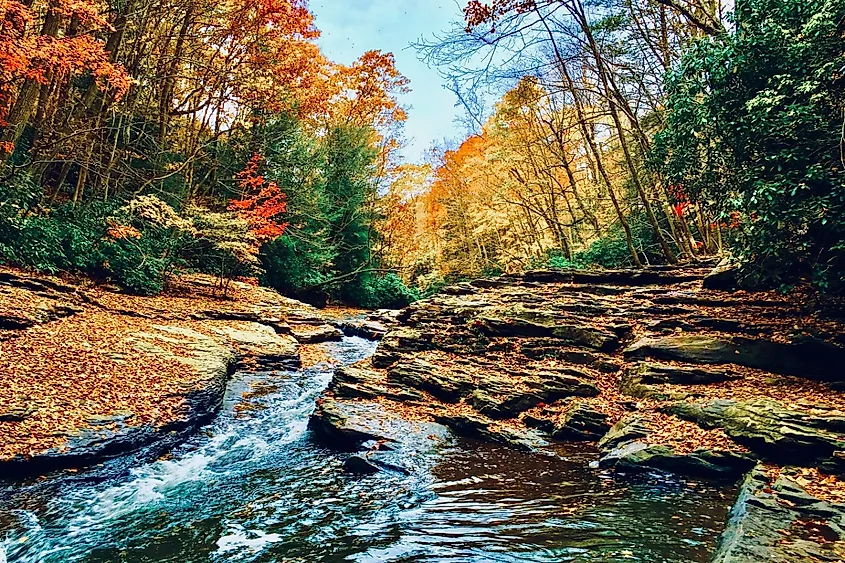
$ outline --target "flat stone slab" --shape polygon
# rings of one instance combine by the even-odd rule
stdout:
[[[763,459],[796,465],[819,466],[830,472],[845,473],[845,413],[831,411],[825,415],[786,407],[772,399],[762,398],[750,401],[717,400],[701,402],[680,402],[664,407],[664,412],[696,423],[704,428],[721,428],[735,441],[745,446]]]
[[[797,339],[789,343],[770,340],[741,337],[717,337],[706,335],[674,335],[642,338],[624,351],[627,357],[652,358],[707,364],[735,364],[785,375],[789,375],[822,381],[839,381],[845,379],[845,348],[811,338]]]
[[[728,524],[719,541],[712,563],[761,563],[840,562],[845,560],[845,505],[825,502],[807,493],[796,480],[789,476],[788,468],[773,482],[762,469],[756,468],[747,475],[740,488],[738,498],[729,515]]]

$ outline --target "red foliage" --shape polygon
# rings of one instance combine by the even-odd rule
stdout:
[[[685,192],[683,184],[679,184],[677,185],[669,186],[668,191],[670,196],[675,202],[673,206],[675,214],[679,217],[683,217],[686,210],[691,204],[687,195]]]
[[[269,182],[258,172],[263,159],[262,155],[256,154],[250,160],[244,169],[237,175],[240,187],[245,195],[242,199],[231,201],[229,206],[231,210],[237,211],[240,216],[249,223],[251,230],[259,242],[265,242],[275,239],[283,234],[288,224],[280,221],[280,216],[286,212],[287,198],[275,182]]]

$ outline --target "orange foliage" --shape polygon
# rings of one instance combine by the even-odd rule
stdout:
[[[87,32],[57,37],[47,34],[35,35],[30,32],[39,6],[30,7],[18,0],[0,0],[0,11],[4,18],[0,27],[0,101],[0,118],[6,118],[14,100],[13,94],[23,79],[31,80],[42,84],[48,84],[52,78],[71,78],[90,71],[103,89],[111,89],[115,99],[120,99],[128,90],[131,83],[123,67],[111,63],[103,42],[94,36],[98,30],[107,27],[98,7],[87,0],[61,0],[51,2],[49,8],[55,17],[74,20],[77,26]]]

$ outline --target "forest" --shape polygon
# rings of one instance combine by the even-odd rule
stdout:
[[[389,53],[369,50],[349,67],[331,62],[320,52],[312,13],[302,0],[242,0],[170,2],[159,0],[2,0],[0,115],[2,122],[0,198],[0,261],[42,272],[77,272],[144,294],[158,294],[175,272],[211,272],[225,291],[229,279],[249,278],[315,304],[336,301],[371,308],[400,306],[456,280],[541,267],[576,268],[669,265],[728,255],[741,266],[745,285],[786,289],[805,282],[834,293],[845,287],[845,136],[845,68],[843,42],[845,4],[840,0],[740,0],[733,6],[710,0],[472,0],[466,4],[462,24],[414,44],[421,58],[441,72],[465,111],[469,135],[433,146],[425,163],[403,160],[403,95],[411,86]]]
[[[845,561],[845,65],[845,0],[0,0],[0,563],[556,562],[783,563]]]

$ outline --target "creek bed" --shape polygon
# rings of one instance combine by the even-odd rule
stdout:
[[[409,425],[405,456],[410,475],[388,471],[365,477],[350,477],[341,468],[347,456],[324,448],[313,440],[306,426],[316,400],[331,378],[332,367],[321,365],[294,372],[235,375],[221,413],[214,422],[162,460],[140,464],[109,479],[61,476],[5,496],[0,503],[0,563],[119,562],[348,562],[419,561],[480,562],[634,561],[691,563],[709,561],[735,489],[660,475],[614,476],[587,467],[597,456],[590,448],[563,448],[558,459],[531,455],[496,446],[457,439],[423,425]],[[372,354],[376,345],[358,338],[346,338],[341,342],[322,345],[340,363],[351,364]]]

